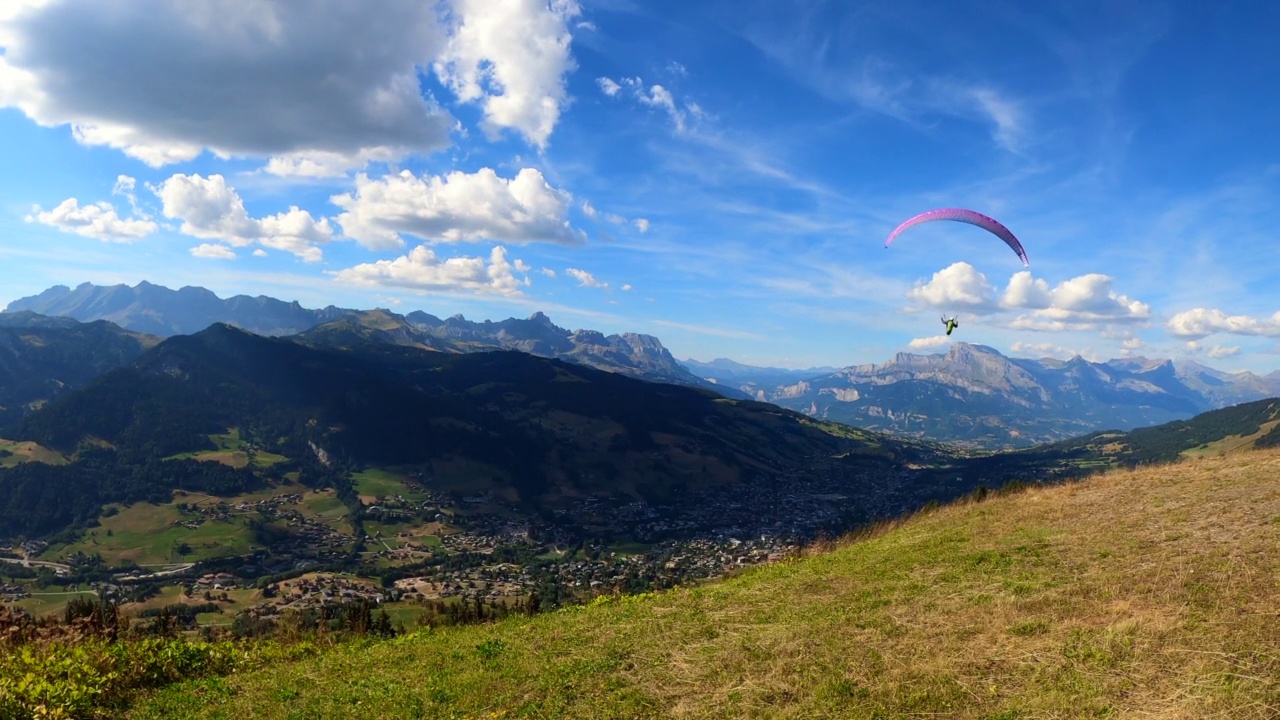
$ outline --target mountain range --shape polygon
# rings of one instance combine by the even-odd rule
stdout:
[[[223,300],[205,288],[187,286],[177,291],[143,281],[132,288],[126,285],[102,286],[84,283],[73,289],[61,285],[9,303],[5,313],[24,311],[85,321],[107,320],[128,330],[164,337],[197,333],[215,323],[224,323],[263,336],[285,336],[308,332],[313,336],[363,338],[454,353],[496,350],[517,350],[538,356],[561,359],[646,380],[715,389],[727,396],[746,399],[749,395],[732,387],[721,388],[689,371],[674,358],[655,336],[632,333],[608,335],[592,330],[572,331],[556,326],[540,311],[526,319],[474,322],[457,315],[444,320],[419,310],[403,316],[381,309],[362,311],[333,307],[313,310],[265,296],[239,295]]]
[[[913,437],[923,437],[986,449],[1007,449],[1066,439],[1099,430],[1125,430],[1188,418],[1208,410],[1280,395],[1280,371],[1262,377],[1249,372],[1226,373],[1192,362],[1137,358],[1092,362],[1077,356],[1069,360],[1008,358],[990,347],[958,342],[945,353],[927,355],[900,353],[887,363],[857,365],[779,385],[767,386],[776,371],[761,367],[756,375],[739,365],[733,383],[756,398],[823,419]]]
[[[144,282],[134,286],[59,286],[9,304],[6,313],[31,312],[89,321],[108,320],[127,330],[161,337],[194,333],[217,321],[265,336],[295,335],[303,343],[338,347],[375,342],[453,353],[510,350],[559,359],[644,380],[713,389],[724,396],[768,402],[818,418],[906,436],[944,441],[981,449],[1010,449],[1057,441],[1104,429],[1123,430],[1189,418],[1203,411],[1280,395],[1280,374],[1226,373],[1196,363],[1135,357],[1096,362],[1077,357],[1070,360],[1009,358],[989,347],[960,342],[939,354],[900,353],[886,363],[796,370],[750,366],[721,358],[705,364],[694,360],[677,361],[655,336],[632,333],[605,335],[595,330],[561,328],[540,311],[525,319],[474,322],[459,315],[444,319],[419,310],[401,316],[388,310],[310,309],[264,296],[221,299],[204,288],[185,287],[177,291]],[[80,379],[69,376],[58,381],[72,387]],[[12,422],[16,410],[0,418]]]

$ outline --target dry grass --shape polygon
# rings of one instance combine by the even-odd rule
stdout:
[[[65,457],[56,452],[31,441],[13,441],[0,438],[0,450],[5,450],[12,454],[0,458],[0,468],[12,467],[23,462],[39,462],[56,465],[64,465],[68,462]]]
[[[139,711],[140,717],[497,717],[501,717],[844,718],[937,717],[983,719],[1086,717],[1276,719],[1280,708],[1280,452],[1262,451],[1100,476],[1083,483],[951,506],[876,529],[824,552],[744,573],[724,582],[487,627],[448,629],[351,649],[339,648],[319,658],[234,677],[223,693],[182,685]]]

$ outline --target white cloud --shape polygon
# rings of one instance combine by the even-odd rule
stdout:
[[[1261,319],[1244,315],[1229,316],[1219,309],[1195,308],[1175,315],[1167,322],[1166,327],[1173,335],[1182,337],[1201,338],[1218,333],[1246,336],[1261,336],[1280,337],[1280,311],[1267,318]]]
[[[152,219],[140,207],[135,193],[136,181],[133,177],[124,174],[118,175],[116,183],[113,188],[112,194],[125,197],[129,202],[134,214],[142,219],[148,220]]]
[[[25,218],[26,222],[35,222],[57,228],[61,231],[106,241],[128,243],[150,234],[157,229],[157,224],[148,219],[122,219],[108,202],[102,202],[81,206],[76,198],[68,198],[51,210],[45,211],[37,204]]]
[[[0,34],[5,51],[0,60],[0,106],[15,107],[44,127],[69,125],[79,143],[114,147],[153,166],[194,159],[205,148],[222,157],[278,157],[274,171],[332,175],[336,157],[351,168],[371,159],[429,152],[447,146],[451,118],[423,94],[416,74],[444,49],[446,38],[432,3],[402,0],[380,3],[377,12],[343,0],[298,3],[281,0],[68,0],[26,7],[0,20]]]
[[[868,58],[858,72],[840,82],[841,94],[848,93],[860,104],[867,108],[921,128],[930,127],[939,115],[992,124],[991,136],[997,145],[1012,152],[1020,151],[1028,132],[1028,115],[1024,103],[990,86],[969,84],[946,77],[922,76],[877,58]]]
[[[609,97],[613,97],[617,95],[621,88],[619,84],[613,80],[607,77],[600,77],[595,80],[602,92]]]
[[[472,174],[454,171],[443,177],[418,177],[407,171],[377,179],[358,175],[354,193],[333,196],[332,202],[345,210],[337,219],[345,234],[369,249],[380,250],[399,248],[405,245],[401,235],[411,235],[430,242],[451,242],[494,240],[519,243],[541,241],[571,245],[583,243],[583,234],[570,226],[566,216],[572,199],[570,193],[551,187],[537,169],[524,168],[512,179],[501,178],[489,167]]]
[[[1079,351],[1050,343],[1029,343],[1021,341],[1015,341],[1011,346],[1011,351],[1017,354],[1035,357],[1052,357],[1062,359],[1070,359],[1077,356],[1093,361],[1099,360],[1092,350]]]
[[[530,282],[514,277],[512,264],[507,261],[505,247],[495,246],[491,252],[487,263],[484,257],[455,257],[442,260],[427,246],[419,245],[405,255],[395,259],[363,264],[333,273],[338,281],[365,286],[396,287],[425,292],[462,292],[489,295],[518,296],[522,294],[520,288]]]
[[[926,283],[918,282],[914,288],[906,294],[909,298],[926,306],[946,310],[963,309],[980,314],[991,313],[996,307],[996,290],[982,273],[966,262],[958,262],[935,273],[930,281]]]
[[[644,218],[638,218],[633,221],[634,226],[642,233],[647,233],[650,228],[650,221]]]
[[[1000,304],[1005,307],[1014,308],[1040,309],[1047,308],[1052,304],[1052,294],[1046,281],[1042,279],[1033,279],[1030,271],[1021,271],[1012,276],[1008,285],[1000,300]]]
[[[933,348],[949,344],[951,339],[944,335],[938,335],[936,336],[912,339],[907,346],[914,349],[920,349]]]
[[[995,124],[993,139],[1002,147],[1011,151],[1017,151],[1022,144],[1023,129],[1025,124],[1023,112],[1019,104],[1001,95],[995,90],[988,88],[969,88],[962,91],[962,96],[967,96],[973,102],[980,114],[984,115]]]
[[[310,178],[322,178],[343,176],[353,168],[358,168],[369,162],[379,162],[394,163],[406,154],[403,149],[388,147],[363,148],[356,153],[349,153],[318,151],[307,151],[288,154],[271,158],[265,168],[267,173],[280,176]]]
[[[434,66],[441,81],[452,89],[462,102],[479,102],[483,105],[485,130],[492,136],[507,128],[520,132],[528,142],[544,149],[568,96],[563,77],[575,67],[569,51],[571,39],[569,22],[582,13],[575,0],[448,0],[452,34],[443,53]]]
[[[633,286],[629,284],[623,284],[620,289],[623,291],[629,291],[633,290]]]
[[[237,256],[232,249],[224,245],[212,243],[206,243],[197,246],[190,249],[190,253],[194,256],[203,258],[214,259],[233,259]]]
[[[604,219],[610,223],[617,225],[624,225],[627,221],[625,217],[611,213],[604,213]]]
[[[607,78],[599,78],[597,82],[605,94],[611,97],[618,97],[624,87],[629,90],[632,97],[643,105],[663,111],[671,121],[677,133],[684,133],[689,127],[690,118],[698,120],[706,119],[708,115],[700,106],[692,102],[678,103],[671,91],[662,85],[656,84],[647,86],[641,77],[623,77],[620,83]]]
[[[553,269],[544,267],[539,270],[543,275],[552,278],[556,278],[556,273]]]
[[[660,319],[651,321],[656,325],[683,330],[701,335],[752,340],[768,340],[766,336],[751,332],[726,329],[710,326],[683,323]],[[647,301],[653,298],[646,298]]]
[[[579,286],[604,289],[608,289],[608,284],[595,279],[591,273],[577,268],[567,268],[565,272],[579,281]]]
[[[589,201],[584,200],[581,207],[584,214],[588,217],[594,219],[598,216],[598,211],[593,207]]]
[[[642,104],[665,111],[678,132],[684,132],[686,128],[686,114],[677,105],[671,92],[661,85],[655,84],[646,89],[641,77],[623,79],[625,83],[633,89],[635,96]]]
[[[327,219],[316,220],[310,213],[293,206],[286,212],[258,219],[249,216],[240,197],[221,175],[208,176],[175,174],[153,189],[162,202],[165,217],[182,220],[181,232],[201,239],[218,240],[236,247],[243,247],[258,243],[265,247],[290,252],[308,262],[316,262],[322,259],[322,250],[317,246],[331,241],[333,232]]]
[[[1112,286],[1113,279],[1109,276],[1095,273],[1079,276],[1063,282],[1051,289],[1043,279],[1032,279],[1030,271],[1021,271],[1013,276],[1001,299],[1001,306],[1010,309],[1031,309],[1031,313],[1016,318],[1010,325],[1015,329],[1049,331],[1093,329],[1101,325],[1147,321],[1150,317],[1150,305],[1117,293]]]
[[[1233,346],[1224,346],[1216,345],[1208,351],[1208,357],[1216,359],[1228,357],[1238,354],[1241,349],[1239,345]]]
[[[266,257],[270,254],[264,250],[260,248],[253,250],[253,256],[258,257]]]

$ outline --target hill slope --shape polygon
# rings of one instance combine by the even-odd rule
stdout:
[[[127,331],[105,321],[82,323],[68,318],[48,317],[29,312],[0,313],[0,430],[14,424],[29,412],[64,394],[87,384],[98,375],[131,361],[159,342],[158,338]]]
[[[747,399],[748,395],[730,386],[721,386],[695,375],[678,362],[655,336],[632,333],[605,335],[598,331],[582,329],[571,331],[557,326],[544,314],[538,311],[526,319],[511,318],[501,321],[472,322],[459,315],[444,320],[420,311],[401,316],[382,309],[350,313],[342,318],[322,324],[300,335],[304,342],[315,345],[333,345],[347,347],[360,342],[380,342],[454,352],[471,352],[493,350],[515,350],[538,356],[563,360],[644,380],[707,388],[729,397]]]
[[[489,492],[537,511],[588,496],[667,503],[701,491],[758,483],[772,487],[801,472],[843,481],[860,512],[886,511],[964,492],[950,477],[941,491],[928,484],[917,487],[899,478],[908,463],[951,457],[945,450],[849,428],[829,427],[769,404],[726,399],[711,391],[645,381],[513,351],[457,354],[383,343],[358,344],[344,349],[308,346],[287,338],[265,338],[222,324],[197,334],[170,338],[136,360],[28,416],[14,431],[13,439],[35,441],[46,447],[90,457],[102,474],[135,477],[133,485],[104,497],[124,501],[160,495],[177,456],[219,449],[211,438],[238,427],[239,437],[259,450],[290,459],[271,470],[345,475],[366,466],[402,466],[436,488],[468,494]],[[0,481],[22,482],[32,500],[0,507],[0,535],[19,525],[29,534],[53,532],[65,515],[55,514],[33,525],[32,502],[48,508],[50,494],[88,477],[79,463],[63,468],[24,468],[0,475]],[[231,485],[248,488],[265,470],[244,468]],[[231,477],[199,479],[202,486],[230,487]],[[87,446],[106,444],[117,452],[109,451],[86,452]]]
[[[940,716],[953,718],[1130,717],[1269,719],[1280,716],[1280,556],[1273,551],[1280,545],[1280,452],[1269,450],[1099,476],[1084,482],[943,508],[876,535],[809,558],[754,570],[720,583],[486,626],[424,631],[389,642],[357,644],[293,662],[278,662],[227,678],[187,682],[164,691],[133,714],[140,718],[225,717],[779,718]]]

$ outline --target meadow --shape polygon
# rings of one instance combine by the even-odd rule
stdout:
[[[1274,551],[1280,544],[1280,451],[1256,451],[1094,476],[1090,480],[949,505],[809,551],[804,557],[743,572],[722,581],[651,595],[598,599],[593,605],[483,626],[425,629],[388,641],[358,641],[308,658],[170,686],[135,707],[132,718],[178,717],[715,718],[955,717],[982,720],[1047,717],[1275,718],[1280,712],[1280,558]]]

